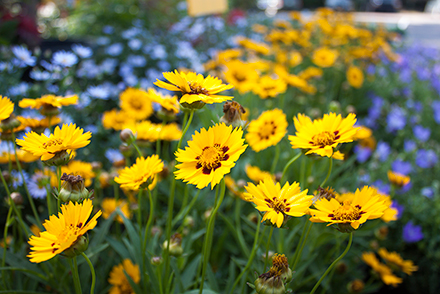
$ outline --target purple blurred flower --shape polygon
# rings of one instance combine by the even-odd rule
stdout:
[[[371,186],[374,186],[380,192],[389,195],[391,190],[389,184],[385,184],[382,180],[378,180],[372,183],[371,182]]]
[[[399,204],[396,200],[392,201],[391,208],[393,208],[397,210],[397,214],[396,217],[399,218],[400,218],[404,210],[404,206]]]
[[[432,107],[434,114],[434,119],[439,125],[440,123],[440,101],[433,101],[431,107],[432,105]]]
[[[374,127],[376,120],[380,118],[383,104],[383,100],[381,97],[375,96],[373,97],[372,98],[372,106],[369,108],[368,113],[368,117],[366,123],[366,125],[370,127]]]
[[[416,156],[416,160],[415,160],[417,165],[422,168],[429,168],[435,166],[438,160],[437,154],[432,150],[430,150],[420,149],[419,151],[418,149]]]
[[[404,227],[402,237],[403,235],[403,240],[407,243],[412,243],[417,242],[423,239],[424,235],[422,231],[422,227],[417,225],[414,225],[412,221],[409,221]]]
[[[376,149],[376,154],[381,162],[386,161],[390,155],[391,149],[388,143],[384,142],[380,141],[382,142],[378,142]]]
[[[410,162],[400,160],[399,158],[392,163],[392,170],[399,173],[406,175],[408,175],[412,170],[412,166]]]
[[[363,163],[367,161],[371,155],[372,154],[372,150],[368,147],[364,147],[359,145],[356,145],[354,149],[354,153],[355,153],[357,157],[357,161],[360,163]]]
[[[434,189],[431,187],[424,187],[423,189],[422,187],[421,194],[424,196],[428,198],[432,198],[434,195]]]
[[[399,107],[397,106],[393,106],[387,117],[387,124],[386,128],[388,132],[394,132],[400,130],[404,128],[406,124],[406,119],[404,111]]]
[[[426,142],[429,138],[431,133],[431,131],[429,128],[425,128],[419,125],[417,125],[413,127],[413,131],[414,135],[418,140],[422,142]]]
[[[410,140],[405,140],[404,143],[404,150],[409,153],[410,152],[414,151],[417,147],[416,143],[414,141]]]

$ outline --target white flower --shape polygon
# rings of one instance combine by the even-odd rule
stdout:
[[[17,60],[15,60],[15,61],[19,67],[34,66],[36,62],[36,57],[33,57],[30,51],[23,46],[15,46],[11,48],[13,53],[17,58]]]

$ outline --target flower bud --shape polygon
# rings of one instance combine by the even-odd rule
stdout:
[[[0,122],[0,128],[2,129],[2,133],[3,132],[16,128],[21,125],[21,122],[16,118],[14,114],[11,114],[9,118],[5,119]]]
[[[220,119],[220,123],[224,123],[229,126],[230,124],[234,127],[244,127],[245,123],[247,122],[242,119],[242,115],[246,112],[244,108],[238,102],[232,101],[227,101],[223,106],[223,110],[224,114]]]
[[[130,129],[123,129],[120,134],[120,138],[122,142],[126,143],[127,145],[131,145],[136,139],[136,137]]]
[[[172,237],[171,235],[171,241],[169,247],[169,253],[170,255],[178,257],[179,256],[183,253],[183,249],[181,246],[182,237],[179,233],[175,233]],[[163,246],[164,250],[166,250],[168,246],[168,240],[166,240],[165,242],[164,240]]]
[[[88,246],[88,239],[84,236],[80,236],[74,244],[64,251],[63,252],[62,254],[67,257],[70,258],[72,258],[79,255],[86,250],[87,250]]]
[[[156,266],[161,264],[163,260],[161,256],[153,256],[152,258],[151,256],[150,262],[151,264]]]
[[[283,282],[281,278],[282,277],[277,276],[273,277],[268,275],[270,274],[269,273],[265,273],[261,275],[260,275],[258,279],[255,281],[255,289],[258,294],[285,294],[286,290]]]
[[[389,231],[387,226],[383,226],[379,228],[375,231],[375,236],[380,240],[385,240],[388,234],[388,230]]]
[[[337,113],[340,113],[341,111],[341,106],[339,102],[335,101],[331,101],[329,104],[329,111]]]
[[[335,269],[338,274],[343,274],[347,272],[348,267],[346,263],[342,261],[338,263],[337,262]]]
[[[133,153],[132,148],[129,148],[131,147],[125,144],[121,144],[119,147],[119,150],[124,157],[130,157],[132,154]],[[124,166],[125,164],[125,159],[124,161]],[[119,163],[118,161],[117,163]],[[115,166],[115,163],[114,164]]]
[[[65,172],[60,179],[64,181],[58,196],[63,202],[73,201],[71,202],[78,202],[83,200],[89,198],[89,191],[85,188],[84,184],[84,180],[81,176],[67,175]]]
[[[12,192],[10,196],[11,196],[11,198],[15,205],[19,205],[23,204],[23,198],[21,194],[17,192]]]
[[[69,153],[66,151],[65,150],[55,153],[55,156],[48,160],[42,162],[47,166],[60,166],[65,165],[69,162],[71,157]]]
[[[185,102],[181,103],[181,106],[186,109],[193,110],[197,110],[203,108],[205,105],[205,103],[201,101],[197,101],[189,104]]]
[[[194,227],[195,222],[193,217],[191,216],[186,216],[183,222],[183,226],[186,227]]]
[[[360,293],[364,290],[365,286],[364,282],[362,280],[358,279],[356,279],[348,284],[347,286],[348,292],[352,294],[356,294]]]

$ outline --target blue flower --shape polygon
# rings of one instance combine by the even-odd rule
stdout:
[[[106,48],[106,53],[109,55],[113,56],[117,56],[121,54],[123,50],[123,45],[120,43],[115,43]]]
[[[93,54],[93,52],[91,48],[90,47],[86,47],[80,44],[74,44],[72,47],[72,49],[79,57],[84,58],[88,58],[92,56]]]
[[[354,149],[354,153],[355,153],[357,157],[357,161],[360,163],[363,163],[367,161],[371,155],[372,154],[372,150],[368,147],[364,147],[359,145],[356,145]]]
[[[417,242],[423,239],[424,235],[422,231],[422,227],[417,225],[414,225],[412,221],[409,221],[404,227],[402,237],[403,235],[403,240],[407,243],[412,243]]]
[[[23,46],[15,46],[11,49],[16,58],[18,59],[13,59],[13,63],[20,67],[33,66],[35,65],[36,61],[36,57],[32,56],[32,53],[27,49]]]
[[[433,197],[435,193],[433,188],[431,187],[424,187],[423,189],[422,187],[421,194],[424,196],[428,198],[432,198]]]
[[[407,175],[412,172],[412,166],[410,162],[400,160],[399,158],[392,163],[392,170],[396,172],[400,173],[404,175]]]
[[[64,67],[70,67],[74,65],[78,62],[78,57],[74,54],[72,52],[68,52],[63,50],[61,51],[55,52],[52,57],[52,63]]]
[[[404,143],[404,148],[405,152],[408,152],[409,153],[413,151],[417,148],[417,144],[414,141],[410,140],[405,140]]]
[[[381,97],[375,96],[371,98],[372,100],[372,106],[369,108],[368,113],[368,117],[366,123],[367,126],[371,127],[375,127],[376,123],[376,120],[380,118],[381,116],[382,108],[383,104],[383,100]]]
[[[109,34],[110,34],[114,32],[114,28],[112,26],[108,25],[107,25],[105,26],[104,26],[102,30],[104,32],[102,33]]]
[[[42,184],[42,178],[41,174],[37,173],[31,177],[31,178],[28,183],[28,187],[30,195],[34,198],[39,199],[45,198],[47,195],[46,187]]]
[[[13,86],[10,88],[9,88],[8,92],[10,96],[26,96],[30,87],[28,83],[24,82],[22,82],[17,85]]]
[[[30,77],[35,80],[38,81],[46,81],[50,79],[51,78],[51,74],[50,73],[46,71],[43,71],[35,69],[30,72]]]
[[[110,92],[108,88],[103,85],[100,85],[96,86],[89,86],[87,89],[88,94],[92,97],[95,98],[99,99],[106,100],[110,97]]]
[[[391,190],[391,189],[389,184],[385,184],[384,182],[380,180],[376,180],[375,182],[371,183],[371,186],[375,187],[380,192],[389,195]]]
[[[128,46],[133,50],[135,51],[139,50],[142,46],[142,42],[138,39],[133,39],[128,42]]]
[[[10,174],[12,182],[12,187],[13,185],[14,189],[19,189],[17,188],[23,185],[23,178],[23,177],[27,184],[28,180],[29,182],[29,175],[24,171],[22,171],[23,175],[23,176],[22,178],[22,176],[19,171],[13,170],[12,170]]]
[[[393,106],[387,117],[387,123],[386,130],[389,132],[394,132],[400,130],[404,128],[406,124],[406,119],[404,111],[399,107],[397,106]]]
[[[375,153],[378,157],[379,159],[379,161],[383,162],[387,160],[391,152],[391,149],[388,143],[381,141],[379,142],[378,142]]]
[[[108,149],[105,153],[106,158],[113,163],[118,162],[124,159],[124,157],[119,150],[115,149]]]
[[[439,125],[440,123],[440,101],[433,101],[431,105],[432,108],[434,113],[434,119]]]
[[[422,142],[426,142],[429,139],[431,132],[429,128],[425,128],[419,125],[417,125],[413,127],[413,131],[414,135],[418,140]]]
[[[422,168],[429,168],[433,167],[437,164],[438,158],[436,153],[432,150],[419,149],[417,152],[415,161],[418,166]]]
[[[396,217],[399,218],[400,218],[404,210],[404,206],[399,204],[397,201],[393,200],[391,206],[391,208],[393,208],[397,210],[397,214]]]
[[[129,55],[127,58],[128,63],[134,67],[143,67],[145,66],[147,62],[145,57],[140,55]]]

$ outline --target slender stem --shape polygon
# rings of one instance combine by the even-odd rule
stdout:
[[[143,194],[142,196],[143,189],[139,189],[138,196],[138,203],[137,218],[139,230],[140,238],[141,241],[142,239],[142,235],[141,231],[142,223],[142,202]]]
[[[176,217],[173,221],[173,225],[179,221],[180,219],[184,220],[191,210],[192,208],[195,204],[201,191],[202,190],[198,190],[198,191],[188,206],[182,207],[182,210],[178,213]],[[180,231],[180,229],[183,225],[183,222],[182,224],[179,228],[178,231]]]
[[[52,196],[49,189],[46,184],[45,188],[46,190],[46,197],[48,209],[48,214],[49,216],[53,214],[52,201]]]
[[[296,260],[297,254],[298,256],[299,249],[301,246],[303,240],[305,236],[306,231],[308,226],[308,222],[306,221],[303,228],[299,241],[294,254],[292,258],[290,263],[292,263],[293,264]]]
[[[142,247],[142,251],[143,257],[145,254],[147,242],[147,239],[150,234],[150,230],[151,226],[154,216],[154,203],[153,198],[151,194],[151,192],[149,188],[147,188],[150,207],[150,214],[148,219],[147,224],[145,228],[145,233],[143,242]]]
[[[133,141],[132,144],[136,150],[139,156],[139,157],[143,157],[143,155],[141,151],[135,141]]]
[[[279,159],[280,151],[280,144],[278,143],[275,147],[275,152],[274,159],[272,163],[271,169],[271,173],[274,174],[276,169],[277,164]]]
[[[57,172],[58,188],[58,193],[60,193],[61,189],[61,166],[57,166]],[[61,200],[59,196],[58,195],[57,204],[57,211],[60,211],[61,204]]]
[[[161,141],[161,137],[160,137],[162,133],[164,127],[166,123],[165,119],[163,122],[162,120],[161,128],[158,134],[158,137],[156,143],[156,153],[160,158],[161,144],[160,146]]]
[[[324,185],[327,181],[330,176],[332,169],[333,161],[331,156],[329,159],[329,169],[326,177],[321,184],[320,187],[324,187]]]
[[[306,235],[305,236],[302,243],[300,248],[296,248],[299,249],[298,254],[297,253],[296,258],[292,267],[292,270],[293,272],[296,267],[296,266],[301,258],[301,255],[307,240],[313,223],[312,222],[308,222],[307,226],[308,226]]]
[[[353,232],[351,232],[349,236],[349,240],[346,248],[342,254],[332,263],[321,277],[315,285],[311,292],[309,293],[311,294],[315,293],[315,292],[321,283],[322,281],[328,274],[337,263],[346,255],[350,248],[352,243],[353,237]]]
[[[186,133],[193,119],[193,118],[195,111],[193,110],[191,110],[189,118],[185,127],[182,133],[182,135],[179,141],[177,148],[177,150],[179,149]]]
[[[76,294],[82,294],[81,285],[79,278],[78,271],[77,260],[75,256],[73,259],[73,263],[71,259],[69,259],[69,263],[71,268],[72,276],[74,281],[74,285]]]
[[[281,179],[281,183],[284,183],[284,179],[287,171],[290,166],[300,157],[302,153],[300,152],[292,158],[285,166],[283,170],[282,176]]]
[[[208,224],[208,230],[205,236],[204,245],[203,264],[202,271],[202,275],[201,282],[199,290],[199,294],[202,294],[203,290],[203,288],[206,272],[207,264],[209,259],[211,248],[209,240],[211,240],[213,234],[215,219],[217,212],[219,209],[221,205],[225,195],[225,183],[224,179],[222,179],[220,185],[221,185],[221,189],[219,199],[215,207],[210,216],[210,218]]]
[[[88,258],[84,252],[81,253],[81,254],[84,258],[88,264],[92,275],[92,282],[90,292],[92,294],[94,293],[94,290],[96,282],[96,276],[94,268],[92,263],[89,258]]]
[[[12,210],[13,210],[11,205],[8,211],[8,212],[4,229],[4,233],[3,235],[4,237],[3,242],[4,240],[2,263],[2,268],[4,268],[6,263],[6,258],[7,246],[7,238],[9,223],[10,217],[11,219]],[[8,285],[6,279],[6,273],[5,270],[2,274],[3,282],[6,290],[7,288],[8,290]]]
[[[266,272],[266,268],[268,263],[269,257],[269,252],[270,244],[274,228],[274,226],[272,225],[270,230],[269,235],[268,241],[266,247],[265,261],[264,266],[264,271],[262,272]]]
[[[114,196],[116,205],[118,205],[119,201],[119,187],[117,183],[115,181],[113,184]],[[117,220],[116,223],[116,234],[119,239],[121,236],[121,227],[119,222]]]

